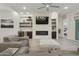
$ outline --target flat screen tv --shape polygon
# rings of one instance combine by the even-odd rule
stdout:
[[[36,16],[36,24],[48,24],[49,17],[47,16]]]

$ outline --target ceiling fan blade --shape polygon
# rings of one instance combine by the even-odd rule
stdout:
[[[59,6],[51,6],[49,7],[59,8]]]
[[[52,3],[47,3],[47,5],[51,5],[52,7]]]
[[[46,6],[48,4],[45,3],[41,3]]]
[[[38,8],[39,9],[45,8],[45,6]]]

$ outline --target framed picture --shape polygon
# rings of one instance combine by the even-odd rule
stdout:
[[[1,28],[13,28],[14,26],[14,21],[11,19],[1,19]]]

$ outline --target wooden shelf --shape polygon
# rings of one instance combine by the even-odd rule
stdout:
[[[23,28],[24,27],[32,27],[32,22],[20,22],[20,26],[18,26]]]
[[[31,24],[28,22],[20,22],[20,24]]]
[[[19,26],[22,27],[33,27],[31,26]]]

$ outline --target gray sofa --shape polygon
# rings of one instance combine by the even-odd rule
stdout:
[[[4,40],[4,42],[0,43],[0,56],[7,56],[20,55],[27,53],[29,50],[29,38],[27,36],[23,37],[19,37],[15,35],[11,35],[13,36],[7,36],[3,38]]]

